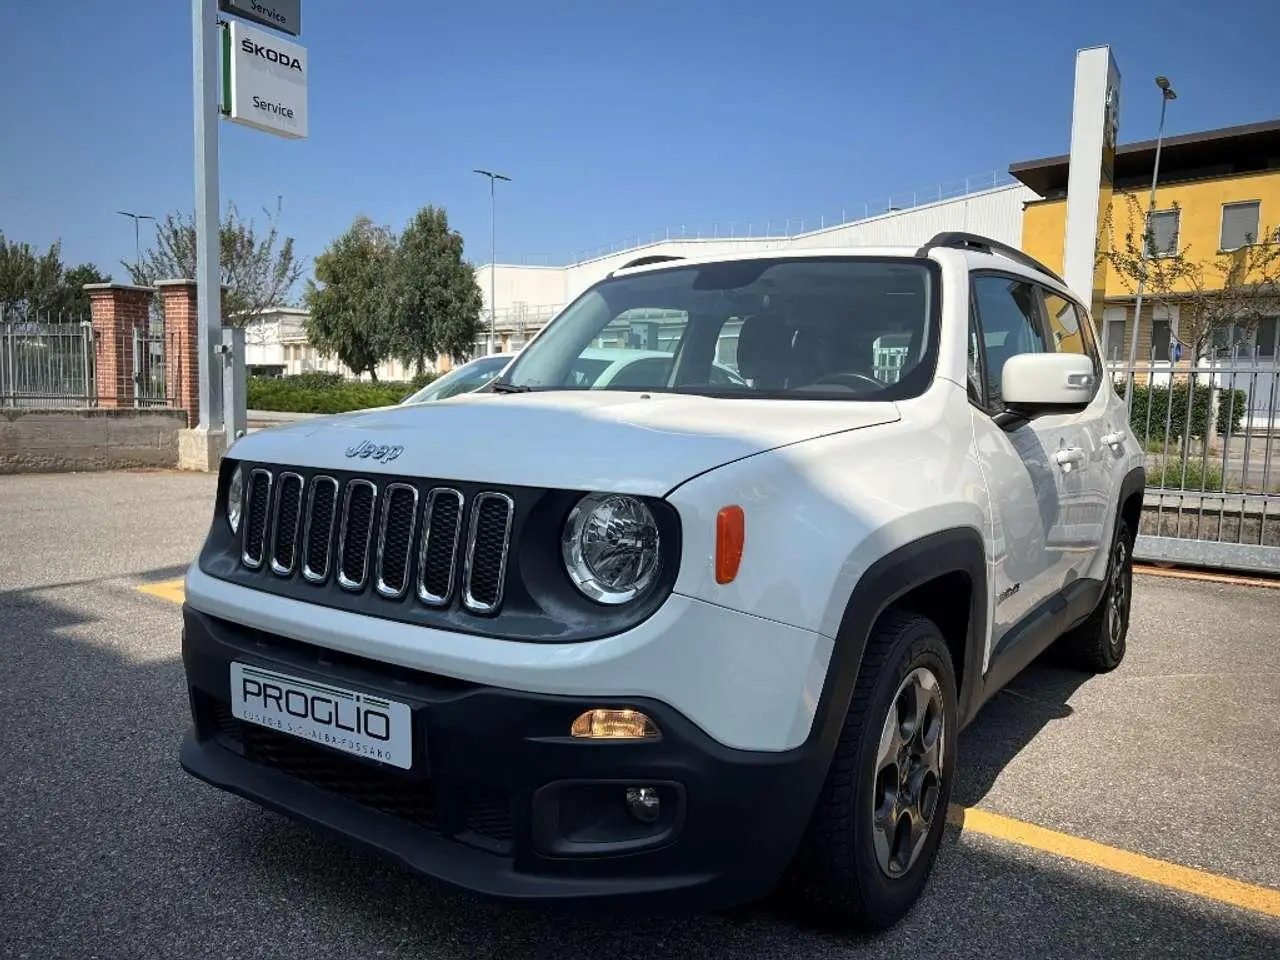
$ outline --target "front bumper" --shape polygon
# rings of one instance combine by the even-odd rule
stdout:
[[[442,881],[488,895],[518,900],[597,901],[617,898],[701,909],[722,907],[762,897],[775,885],[795,852],[825,775],[829,751],[820,736],[788,752],[758,752],[725,748],[676,710],[656,700],[526,693],[447,678],[311,646],[211,616],[188,606],[184,608],[183,654],[195,723],[182,744],[181,763],[187,771],[211,784],[370,847]],[[231,660],[385,696],[411,705],[416,755],[411,771],[398,770],[236,720],[229,710],[229,665]],[[577,742],[568,736],[570,723],[585,708],[626,705],[646,712],[659,725],[661,740],[641,743]],[[654,824],[643,824],[625,811],[626,785],[655,785],[662,800],[662,814]]]

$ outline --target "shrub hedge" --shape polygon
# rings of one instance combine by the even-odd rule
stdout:
[[[1187,426],[1189,383],[1174,383],[1172,390],[1167,386],[1150,387],[1140,384],[1135,385],[1133,401],[1130,411],[1130,425],[1140,440],[1166,440],[1166,418],[1168,418],[1168,439],[1200,439],[1206,435],[1211,391],[1209,384],[1197,384],[1190,398],[1190,430]],[[1227,434],[1230,420],[1230,434],[1235,435],[1240,429],[1247,404],[1247,394],[1245,390],[1219,388],[1218,393],[1218,410],[1216,428],[1219,435]],[[1127,383],[1121,383],[1116,388],[1121,397],[1125,395]]]
[[[408,381],[383,381],[377,382],[348,380],[335,373],[313,372],[283,377],[252,377],[247,380],[247,408],[257,410],[329,414],[396,404],[435,378],[435,374],[421,374]]]

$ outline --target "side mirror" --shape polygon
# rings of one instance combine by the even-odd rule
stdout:
[[[1092,360],[1088,355],[1072,353],[1017,354],[1005,362],[1002,372],[1002,397],[1008,409],[1027,416],[1039,414],[1076,412],[1085,408],[1095,395],[1099,381]]]

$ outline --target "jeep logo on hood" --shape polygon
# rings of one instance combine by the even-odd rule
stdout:
[[[371,459],[387,463],[392,461],[400,456],[404,449],[402,445],[379,445],[366,441],[357,445],[349,447],[345,450],[345,457],[350,458]]]

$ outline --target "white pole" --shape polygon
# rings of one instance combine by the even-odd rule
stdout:
[[[490,225],[490,314],[489,337],[489,354],[491,355],[497,352],[496,347],[495,324],[496,320],[496,258],[494,220],[495,192],[495,178],[490,174]]]
[[[192,0],[195,176],[195,209],[197,264],[199,415],[198,428],[205,431],[224,429],[221,368],[214,374],[213,363],[221,348],[221,291],[219,253],[218,108],[218,50],[220,42],[217,21],[217,0]]]

